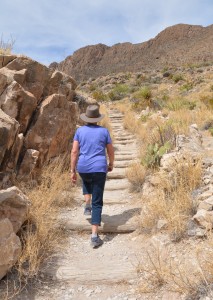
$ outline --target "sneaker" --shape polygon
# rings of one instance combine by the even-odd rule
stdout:
[[[103,242],[100,238],[99,236],[95,237],[91,237],[91,244],[92,248],[96,248],[102,245],[103,243]]]
[[[84,215],[91,215],[92,208],[90,205],[89,207],[85,207],[84,211]]]

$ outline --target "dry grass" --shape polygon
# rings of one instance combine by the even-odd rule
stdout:
[[[126,174],[127,178],[131,184],[131,186],[130,188],[132,192],[140,192],[142,189],[145,179],[146,175],[147,175],[147,171],[145,167],[138,163],[134,163],[127,169]]]
[[[23,249],[17,265],[19,276],[26,281],[31,278],[37,276],[42,265],[50,259],[63,240],[63,232],[59,225],[57,218],[60,212],[60,208],[63,206],[72,205],[73,198],[72,197],[72,191],[69,195],[69,202],[67,197],[62,197],[62,191],[68,188],[69,182],[69,173],[64,168],[64,163],[63,159],[57,159],[57,160],[45,167],[44,167],[39,185],[32,187],[29,184],[21,187],[32,203],[29,212],[27,222],[20,232],[20,236],[23,244]]]
[[[110,123],[108,111],[106,106],[102,104],[101,106],[100,104],[100,112],[106,116],[101,120],[100,125],[108,129],[112,138],[113,138],[112,128]]]
[[[7,55],[11,54],[13,48],[15,43],[15,40],[11,37],[6,43],[3,39],[3,36],[1,36],[0,43],[0,55]]]
[[[165,220],[167,224],[167,230],[175,241],[181,239],[185,234],[188,221],[195,211],[197,205],[193,200],[190,193],[199,185],[201,178],[202,171],[201,166],[201,161],[199,160],[195,162],[189,158],[181,161],[173,168],[173,172],[170,174],[159,175],[158,181],[160,182],[156,193],[151,197],[143,199],[144,203],[144,207],[141,216],[141,227],[147,229],[151,230],[156,227],[159,220]]]

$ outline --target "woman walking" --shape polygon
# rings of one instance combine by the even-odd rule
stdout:
[[[81,114],[80,118],[87,124],[77,129],[74,137],[73,146],[71,153],[71,179],[74,184],[77,178],[76,171],[78,172],[82,180],[83,188],[83,193],[86,204],[84,210],[84,215],[92,215],[92,229],[91,244],[94,249],[103,243],[98,234],[98,228],[101,224],[101,218],[103,203],[103,195],[106,178],[106,173],[113,170],[114,156],[114,151],[111,138],[109,132],[106,128],[97,125],[97,123],[103,119],[104,115],[99,113],[99,105],[89,105],[86,110],[86,113]],[[109,163],[107,165],[106,151],[108,155]]]

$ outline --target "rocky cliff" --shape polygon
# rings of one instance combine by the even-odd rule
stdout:
[[[74,101],[76,83],[73,78],[58,71],[54,71],[39,63],[23,56],[14,56],[0,56],[0,189],[11,185],[11,180],[15,177],[21,180],[27,178],[40,169],[44,162],[68,150],[68,146],[76,127],[78,105]]]
[[[126,43],[117,44],[111,47],[101,44],[85,47],[78,50],[71,56],[68,56],[65,60],[58,64],[56,63],[50,64],[54,68],[58,67],[66,73],[73,76],[78,81],[87,79],[91,77],[97,78],[97,77],[114,73],[130,71],[133,72],[142,71],[148,69],[154,69],[163,68],[167,66],[180,66],[180,65],[205,63],[213,61],[213,25],[206,27],[182,24],[178,24],[167,28],[157,35],[155,38],[143,43],[136,44]]]

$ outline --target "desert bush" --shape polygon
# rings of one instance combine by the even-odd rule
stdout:
[[[180,87],[180,91],[188,91],[192,89],[193,87],[193,86],[192,82],[188,82],[184,84]]]
[[[103,93],[103,91],[96,89],[98,90],[95,90],[92,94],[92,96],[95,100],[100,101],[106,101],[107,100],[107,96]]]
[[[200,101],[206,105],[206,107],[212,110],[213,108],[213,95],[211,94],[202,94],[204,95],[200,95]]]
[[[141,224],[142,228],[150,229],[154,228],[159,220],[166,220],[167,224],[166,227],[172,238],[176,241],[182,238],[186,232],[187,224],[192,215],[196,212],[197,205],[192,198],[191,194],[194,189],[198,187],[201,181],[202,170],[201,165],[201,160],[197,159],[195,162],[190,156],[181,158],[173,167],[173,170],[171,174],[158,174],[158,178],[159,184],[157,194],[143,201],[145,204],[143,212],[141,216]]]
[[[166,103],[165,107],[169,109],[170,110],[175,111],[183,109],[187,109],[192,110],[196,107],[196,102],[187,100],[183,98],[178,98],[174,99]]]
[[[147,172],[146,168],[139,163],[134,163],[127,169],[126,174],[128,179],[131,184],[131,191],[136,192],[140,192],[142,189],[143,184],[145,180],[146,174],[147,176]]]
[[[92,92],[96,90],[97,88],[98,87],[94,84],[90,84],[89,87],[89,91]]]
[[[132,109],[135,110],[140,110],[144,109],[148,106],[150,107],[152,104],[151,100],[152,94],[151,90],[150,88],[145,86],[133,94],[131,98],[132,105]]]
[[[209,128],[209,131],[212,136],[213,136],[213,127]]]
[[[21,188],[29,198],[31,200],[31,204],[27,220],[20,232],[20,236],[23,246],[22,252],[17,264],[17,268],[21,280],[26,282],[30,279],[38,275],[41,267],[44,263],[50,260],[55,252],[63,243],[63,230],[57,222],[57,217],[60,211],[61,206],[67,205],[71,206],[73,202],[72,192],[63,197],[61,192],[69,187],[69,172],[64,168],[65,164],[64,159],[60,158],[44,167],[39,184],[35,186],[31,186],[29,181],[27,184],[21,184]]]
[[[129,86],[125,84],[117,84],[107,95],[110,99],[110,100],[114,101],[115,100],[119,100],[123,98],[128,94],[129,90]]]
[[[177,83],[182,80],[184,80],[184,78],[182,74],[177,74],[179,73],[172,75],[172,80],[176,83]]]

